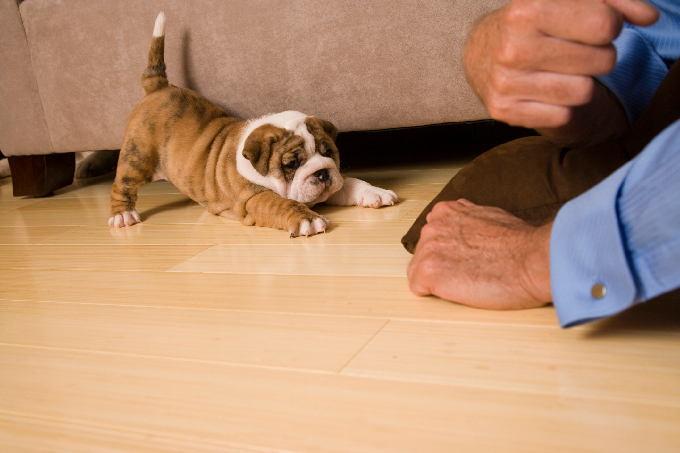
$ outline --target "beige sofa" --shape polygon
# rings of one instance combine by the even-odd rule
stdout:
[[[10,158],[16,195],[37,195],[73,181],[73,152],[120,148],[128,114],[142,96],[140,82],[157,13],[163,9],[167,15],[166,58],[170,82],[196,90],[235,116],[246,117],[282,110],[298,110],[332,120],[341,131],[364,131],[472,121],[489,117],[466,83],[461,62],[462,47],[471,27],[479,17],[505,4],[505,0],[358,1],[340,0],[308,1],[172,0],[0,0],[0,151]],[[43,185],[31,182],[43,178]]]

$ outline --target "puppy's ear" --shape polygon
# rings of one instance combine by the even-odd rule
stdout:
[[[268,125],[263,125],[251,132],[245,142],[242,154],[245,158],[249,160],[258,173],[262,175],[267,175],[269,171],[269,163],[272,151],[273,144],[280,138],[280,130],[274,126]]]
[[[338,131],[336,127],[331,123],[327,121],[323,120],[321,120],[322,126],[325,132],[335,141],[337,137],[338,133]]]
[[[306,122],[308,130],[313,134],[313,131],[309,129],[320,128],[335,141],[338,135],[338,131],[336,127],[331,123],[325,120],[319,118],[313,117],[309,117]]]

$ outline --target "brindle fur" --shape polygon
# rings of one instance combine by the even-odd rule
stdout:
[[[312,222],[320,217],[305,205],[293,200],[284,199],[272,191],[245,179],[237,170],[235,153],[245,122],[231,116],[196,92],[169,84],[165,73],[164,52],[164,36],[153,38],[149,53],[148,66],[141,78],[145,96],[130,114],[120,155],[116,175],[111,194],[111,217],[135,209],[138,189],[156,179],[166,178],[183,193],[202,205],[212,214],[241,219],[246,224],[284,229],[297,236],[302,220]],[[280,171],[280,167],[272,164],[300,144],[288,131],[270,125],[255,132],[248,141],[246,151],[257,170],[264,174],[270,171]],[[317,147],[323,147],[339,165],[338,155],[334,140],[337,131],[331,123],[310,117],[306,126],[317,142]]]

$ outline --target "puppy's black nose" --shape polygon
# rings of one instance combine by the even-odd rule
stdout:
[[[321,169],[314,173],[313,175],[317,178],[319,182],[323,183],[327,183],[329,181],[330,177],[329,173],[327,169]]]

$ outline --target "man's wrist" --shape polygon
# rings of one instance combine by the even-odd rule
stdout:
[[[552,301],[550,274],[550,240],[553,222],[535,228],[529,238],[529,249],[525,264],[525,284],[527,292],[537,301],[542,302],[548,302]]]

